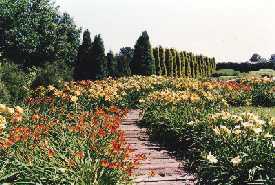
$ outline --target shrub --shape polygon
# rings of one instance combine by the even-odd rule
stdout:
[[[32,87],[37,87],[41,85],[55,85],[59,86],[60,85],[65,81],[71,81],[73,78],[73,69],[62,61],[55,61],[57,62],[49,63],[48,63],[41,68],[38,68],[38,73],[36,77],[32,83]]]
[[[0,82],[0,102],[5,103],[9,103],[11,98],[8,90],[5,84],[1,81]]]
[[[26,97],[30,95],[30,87],[32,79],[35,74],[31,73],[28,74],[23,71],[19,66],[10,62],[4,62],[0,64],[0,79],[2,82],[4,87],[3,91],[7,91],[3,94],[6,94],[7,98],[5,99],[9,99],[12,102],[19,102],[23,100]]]

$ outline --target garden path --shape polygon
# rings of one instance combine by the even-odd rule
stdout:
[[[191,185],[195,184],[195,180],[194,176],[188,173],[184,170],[182,162],[177,160],[169,154],[169,152],[162,147],[157,144],[150,142],[149,137],[147,133],[145,128],[139,128],[138,124],[142,117],[139,110],[130,110],[128,114],[122,122],[121,129],[125,132],[126,140],[131,147],[134,151],[134,155],[145,154],[146,159],[142,161],[140,165],[135,169],[134,173],[136,177],[134,181],[137,185],[180,185],[182,184],[187,185]]]

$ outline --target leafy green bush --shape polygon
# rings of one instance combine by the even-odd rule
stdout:
[[[4,89],[1,91],[6,92],[2,94],[7,97],[6,98],[6,102],[8,100],[13,103],[22,101],[24,98],[30,95],[30,87],[34,77],[36,76],[35,71],[33,71],[29,70],[28,72],[24,72],[19,66],[10,62],[5,61],[5,62],[0,63],[0,80],[2,81]]]
[[[48,63],[41,68],[38,69],[38,73],[32,84],[32,87],[37,87],[43,85],[54,85],[58,86],[65,81],[71,81],[73,78],[73,69],[67,64],[66,64],[62,61],[55,61],[57,62],[49,63]]]
[[[0,82],[0,102],[7,103],[9,103],[10,99],[10,95],[8,90],[5,84],[1,81]]]
[[[260,83],[255,85],[254,86],[252,92],[252,97],[253,105],[258,106],[275,106],[275,84],[273,83]]]

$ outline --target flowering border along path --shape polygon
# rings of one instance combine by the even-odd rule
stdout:
[[[133,154],[136,156],[138,155],[144,158],[144,159],[137,167],[134,172],[135,177],[134,182],[138,185],[146,184],[147,185],[181,185],[179,184],[191,185],[195,184],[195,177],[185,171],[183,167],[182,162],[176,160],[174,157],[170,156],[168,151],[156,144],[151,143],[145,129],[138,126],[138,124],[141,119],[141,110],[130,110],[127,116],[123,121],[121,125],[121,129],[125,132],[127,142],[133,150]]]

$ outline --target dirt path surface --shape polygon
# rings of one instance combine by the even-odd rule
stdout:
[[[182,163],[170,155],[168,151],[156,144],[150,142],[149,137],[147,133],[145,128],[141,128],[137,125],[141,119],[140,112],[142,111],[136,110],[130,110],[126,118],[122,121],[121,129],[125,132],[126,136],[126,141],[130,144],[132,149],[134,149],[134,154],[144,154],[146,158],[133,173],[137,176],[134,181],[137,185],[180,185],[182,184],[187,185],[191,185],[195,184],[195,179],[192,175],[187,173],[184,169]]]

